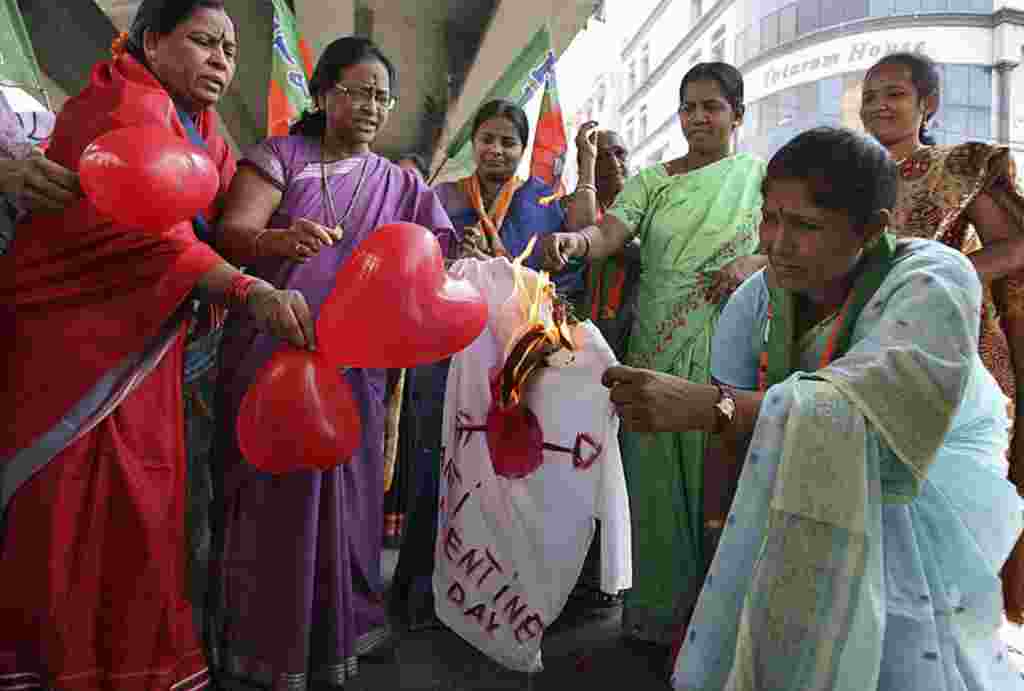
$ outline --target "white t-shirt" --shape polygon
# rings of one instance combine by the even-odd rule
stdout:
[[[620,425],[600,376],[616,359],[597,328],[588,322],[573,327],[573,337],[578,346],[570,365],[544,368],[531,376],[522,400],[538,419],[546,446],[540,468],[522,479],[511,479],[495,474],[484,431],[491,404],[490,376],[503,364],[506,347],[526,323],[514,294],[513,266],[506,258],[486,261],[462,260],[451,267],[450,274],[472,282],[486,298],[489,310],[488,328],[465,350],[453,357],[446,390],[438,536],[433,584],[438,618],[479,650],[512,670],[532,672],[542,669],[540,647],[544,629],[559,615],[577,581],[595,530],[595,517],[601,520],[601,588],[610,594],[631,587],[631,543],[629,506],[617,436]],[[533,284],[538,274],[522,268]]]

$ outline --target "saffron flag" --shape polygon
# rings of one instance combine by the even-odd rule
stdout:
[[[290,126],[304,110],[312,107],[308,79],[312,71],[312,60],[308,46],[299,35],[294,15],[284,0],[273,0],[274,13],[273,22],[273,50],[267,109],[267,136],[286,135]]]
[[[546,83],[539,114],[530,165],[530,175],[540,178],[553,187],[556,193],[564,194],[564,187],[562,177],[568,146],[562,111],[559,102],[554,69],[554,55],[551,51],[551,67],[546,76]]]

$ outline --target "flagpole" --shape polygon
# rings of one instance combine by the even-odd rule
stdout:
[[[444,166],[450,159],[450,154],[446,151],[445,155],[440,164],[437,168],[429,178],[427,182],[427,186],[432,186],[437,177],[440,173]]]

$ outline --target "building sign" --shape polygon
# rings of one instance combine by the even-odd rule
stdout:
[[[765,87],[771,89],[781,81],[803,74],[814,77],[812,73],[844,65],[861,64],[868,55],[872,64],[884,55],[897,52],[906,52],[927,53],[925,41],[914,43],[908,41],[903,44],[885,43],[880,41],[864,40],[854,44],[844,55],[838,52],[832,52],[807,58],[801,61],[789,61],[780,67],[775,65],[764,74]],[[853,71],[852,67],[843,71]]]
[[[903,29],[873,32],[844,37],[798,50],[744,72],[747,101],[751,103],[775,92],[840,74],[865,70],[887,54],[895,52],[922,52],[940,63],[990,64],[993,37],[990,29],[970,27],[926,27],[912,30]]]

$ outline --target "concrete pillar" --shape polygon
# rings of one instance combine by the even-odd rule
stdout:
[[[294,5],[300,34],[310,46],[314,63],[326,45],[338,38],[356,33],[356,16],[357,4],[355,0],[295,0]]]
[[[1013,71],[1020,63],[1016,61],[1002,60],[995,65],[995,71],[997,78],[997,121],[996,134],[997,142],[1001,144],[1007,144],[1011,142],[1014,127],[1012,109],[1014,104],[1013,97],[1014,92],[1013,83]]]

